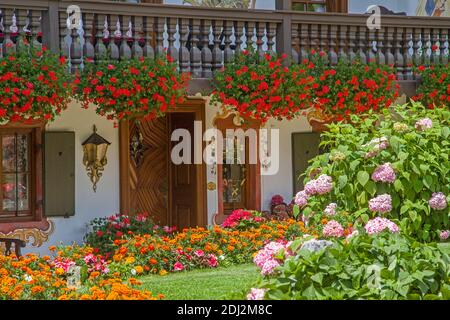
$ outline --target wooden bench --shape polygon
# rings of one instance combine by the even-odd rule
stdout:
[[[21,248],[23,248],[26,246],[26,242],[22,240],[18,239],[10,238],[0,238],[0,244],[1,242],[5,243],[5,255],[10,255],[11,253],[11,246],[14,242],[14,247],[16,256],[19,257],[21,256]]]

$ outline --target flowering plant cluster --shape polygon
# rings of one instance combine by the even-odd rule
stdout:
[[[293,254],[289,247],[291,242],[280,241],[278,242],[272,241],[264,246],[254,257],[253,261],[261,270],[261,275],[269,275],[274,273],[276,268],[287,258]]]
[[[151,235],[137,235],[115,240],[116,250],[110,265],[111,271],[120,270],[123,275],[149,273],[164,275],[170,272],[200,268],[208,268],[227,265],[244,263],[252,261],[253,254],[263,247],[268,241],[287,241],[291,240],[307,231],[303,223],[291,219],[282,221],[267,221],[256,226],[250,226],[246,229],[224,228],[217,225],[211,229],[206,229],[201,227],[185,229],[180,232],[165,236]]]
[[[356,230],[372,219],[378,216],[395,221],[402,232],[425,241],[438,240],[442,230],[448,230],[450,226],[449,216],[450,186],[449,163],[450,141],[450,111],[445,108],[428,109],[417,103],[411,105],[394,107],[395,114],[386,110],[381,118],[370,111],[364,119],[352,115],[352,124],[346,123],[330,124],[329,131],[322,134],[322,145],[331,151],[315,157],[306,173],[305,188],[296,195],[294,214],[318,229],[323,235],[347,235],[353,232],[349,224]],[[380,218],[370,224],[386,221]],[[344,234],[335,222],[340,224],[344,230]],[[319,178],[314,177],[320,172]]]
[[[212,101],[222,103],[223,107],[239,112],[242,117],[257,119],[264,123],[270,118],[283,119],[291,119],[301,114],[302,111],[310,107],[312,85],[313,79],[305,74],[284,65],[285,55],[278,57],[274,55],[266,54],[262,57],[255,50],[245,51],[235,56],[233,61],[227,64],[223,70],[215,75],[215,88]]]
[[[225,220],[222,224],[222,227],[227,228],[247,228],[250,226],[256,226],[261,223],[265,220],[260,212],[244,210],[245,209],[237,209],[232,212]]]
[[[173,108],[185,98],[187,83],[190,74],[178,73],[171,57],[161,57],[153,59],[143,57],[113,62],[94,63],[93,61],[87,62],[82,73],[78,74],[75,84],[76,88],[75,96],[87,108],[90,103],[95,104],[97,113],[113,120],[127,119],[131,116],[139,115],[148,120],[152,119]]]
[[[147,213],[141,213],[131,216],[123,214],[117,214],[107,217],[94,218],[89,224],[89,232],[85,235],[84,240],[87,245],[95,249],[95,253],[100,253],[108,259],[115,250],[114,243],[114,239],[119,239],[127,235],[140,234],[166,234],[170,233],[174,230],[166,226],[162,227],[156,225]]]
[[[394,68],[390,66],[377,64],[373,62],[365,64],[357,60],[349,64],[346,60],[340,60],[335,67],[328,67],[329,63],[324,53],[312,51],[309,59],[303,61],[293,68],[299,72],[304,72],[314,79],[312,96],[313,98],[313,107],[321,110],[328,116],[337,121],[348,120],[351,114],[362,114],[366,113],[370,110],[378,112],[392,104],[398,96],[399,86],[397,82]]]
[[[369,235],[377,234],[386,230],[387,230],[392,233],[398,233],[399,229],[397,225],[393,222],[386,218],[377,217],[373,219],[368,221],[364,228]]]
[[[371,222],[374,232],[379,232],[375,237],[365,233],[357,234],[348,239],[329,239],[331,241],[298,239],[292,242],[289,248],[291,252],[289,257],[276,268],[276,272],[263,275],[257,286],[246,295],[246,299],[257,300],[321,300],[384,299],[391,300],[450,299],[450,285],[448,281],[450,274],[450,256],[438,248],[436,243],[426,244],[398,234],[392,222],[377,218]],[[382,232],[382,227],[387,228],[391,232]]]
[[[64,56],[60,58],[51,53],[43,46],[41,50],[32,46],[25,41],[19,45],[15,52],[4,56],[0,60],[0,122],[32,122],[35,120],[51,121],[63,110],[67,107],[70,95],[70,76],[66,68]]]
[[[450,64],[436,64],[428,67],[422,66],[417,67],[416,71],[421,77],[421,84],[417,91],[417,95],[413,99],[422,103],[429,108],[440,107],[444,107],[450,105]]]
[[[8,256],[0,255],[0,300],[118,300],[128,299],[141,300],[149,300],[162,299],[163,295],[153,295],[149,292],[139,288],[139,282],[131,277],[126,280],[122,280],[120,274],[106,273],[100,276],[100,271],[88,267],[98,264],[101,258],[92,254],[92,248],[86,247],[69,246],[60,248],[50,247],[53,252],[52,256],[40,256],[33,254],[28,254],[18,259],[14,256]],[[81,267],[80,283],[75,285],[70,282],[70,269],[73,265]],[[84,259],[89,260],[85,263]]]

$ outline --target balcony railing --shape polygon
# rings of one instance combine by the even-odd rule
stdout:
[[[1,52],[15,49],[17,34],[28,33],[34,43],[43,43],[56,52],[61,51],[68,59],[73,70],[82,67],[84,59],[127,59],[142,55],[152,57],[156,54],[167,51],[178,64],[180,71],[190,71],[194,78],[209,78],[239,51],[252,46],[262,54],[267,51],[290,54],[294,63],[306,59],[311,49],[327,52],[330,65],[335,65],[340,57],[351,61],[357,58],[367,62],[372,61],[382,64],[395,65],[399,80],[415,80],[413,65],[448,63],[450,18],[391,16],[382,16],[380,29],[370,30],[366,24],[368,15],[299,12],[283,10],[244,10],[149,4],[136,4],[104,1],[70,0],[2,0],[0,6]],[[77,14],[68,15],[67,8],[72,5],[78,6],[81,10],[81,19],[73,19]]]

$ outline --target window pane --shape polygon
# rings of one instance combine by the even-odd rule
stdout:
[[[23,134],[19,134],[18,136],[17,134],[17,171],[20,172],[28,171],[28,135]]]
[[[224,202],[230,203],[242,201],[242,193],[244,189],[245,182],[245,165],[233,164],[228,165],[224,163],[223,168],[223,196]]]
[[[26,174],[19,174],[18,177],[18,211],[24,211],[29,210],[29,196],[28,175]]]
[[[6,136],[2,136],[2,171],[5,172],[15,172],[16,159],[15,154],[15,135],[4,135]]]
[[[16,211],[16,178],[15,174],[3,174],[2,177],[2,189],[3,197],[2,210],[5,211]]]

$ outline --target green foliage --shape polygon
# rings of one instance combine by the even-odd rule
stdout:
[[[449,206],[443,210],[434,210],[429,206],[428,202],[434,192],[441,192],[445,194],[449,204],[450,186],[450,131],[449,127],[450,111],[444,108],[429,110],[416,103],[411,106],[398,106],[379,115],[369,113],[365,119],[354,115],[351,118],[352,123],[337,123],[329,125],[329,131],[323,133],[321,146],[330,151],[314,158],[306,173],[307,177],[318,170],[332,177],[334,184],[332,192],[326,195],[310,197],[307,208],[303,208],[302,214],[310,212],[312,224],[319,225],[324,216],[323,211],[330,202],[337,202],[337,215],[333,218],[342,223],[353,223],[357,226],[378,215],[368,209],[368,202],[377,195],[388,194],[392,196],[392,210],[385,216],[391,220],[398,221],[401,231],[425,241],[437,239],[440,230],[448,230],[450,226],[449,217]],[[371,175],[378,166],[390,162],[396,174],[396,179],[393,183],[377,182],[372,180]],[[426,117],[434,121],[431,129],[421,131],[415,128],[415,122]],[[389,145],[386,149],[374,153],[374,144],[367,144],[374,139],[386,139]],[[372,152],[373,156],[367,157]]]
[[[316,252],[312,252],[308,250],[296,250],[296,255],[290,258],[279,268],[279,274],[274,277],[264,279],[260,286],[269,290],[265,294],[265,299],[389,299],[450,299],[450,256],[440,251],[436,244],[423,244],[399,235],[393,235],[385,232],[375,236],[364,234],[355,236],[349,240],[333,240],[333,246]],[[293,243],[294,248],[300,244]]]

